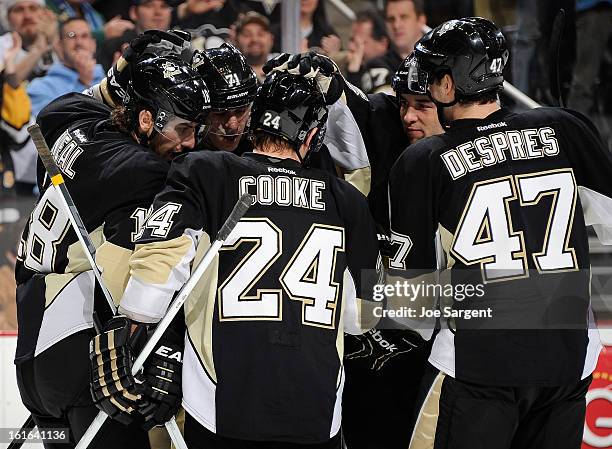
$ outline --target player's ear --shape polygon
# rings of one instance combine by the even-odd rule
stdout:
[[[445,97],[444,102],[450,102],[454,100],[455,96],[455,84],[453,79],[450,74],[446,74],[441,78],[440,83],[441,89],[444,96]]]
[[[153,117],[150,111],[146,110],[141,110],[138,116],[139,124],[139,132],[149,135],[153,128]]]
[[[319,128],[315,127],[316,128],[311,129],[308,134],[300,150],[303,157],[305,156],[308,151],[309,148],[311,143],[314,136],[317,132]]]

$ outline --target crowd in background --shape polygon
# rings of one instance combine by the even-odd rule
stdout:
[[[36,152],[26,130],[46,104],[65,93],[82,91],[101,80],[131,39],[146,30],[176,28],[191,32],[193,47],[211,49],[229,40],[240,49],[262,80],[262,64],[281,50],[281,0],[46,0],[0,0],[0,233],[6,222],[2,208],[6,199],[21,195],[36,197]],[[353,22],[338,13],[330,2],[322,0],[300,0],[301,51],[312,49],[329,55],[336,61],[347,79],[367,93],[390,90],[391,77],[402,60],[410,53],[427,26],[433,27],[448,19],[476,15],[489,18],[502,26],[512,49],[506,75],[519,89],[543,105],[564,104],[591,117],[612,149],[612,0],[398,0],[344,1],[357,14]],[[12,257],[0,257],[0,329],[14,326],[12,303],[9,293],[15,284],[6,273]],[[565,25],[558,47],[552,38],[555,18],[560,7],[566,11]],[[508,98],[503,98],[510,106],[519,107]]]

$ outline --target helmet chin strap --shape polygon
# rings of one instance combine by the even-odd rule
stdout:
[[[427,94],[431,101],[435,104],[437,112],[439,122],[443,127],[448,126],[444,117],[443,110],[444,108],[451,107],[457,104],[459,100],[455,93],[455,99],[452,101],[447,103],[441,102],[433,97],[430,90],[428,88]]]

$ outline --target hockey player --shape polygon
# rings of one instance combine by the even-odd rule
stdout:
[[[247,137],[253,100],[258,87],[257,77],[242,54],[231,44],[225,43],[221,47],[194,53],[192,63],[210,88],[212,109],[208,117],[205,137],[199,139],[198,149],[233,151],[239,155],[252,150],[252,143]],[[338,103],[330,108],[329,113],[330,118],[326,141],[319,151],[312,155],[309,162],[312,167],[322,168],[334,173],[338,171],[350,182],[366,195],[370,188],[370,166],[363,141],[354,120],[348,119],[348,110],[345,105]],[[331,105],[333,99],[340,96],[342,88],[326,92]]]
[[[422,140],[407,148],[391,171],[390,190],[392,239],[401,248],[392,262],[392,269],[436,269],[435,235],[438,230],[451,277],[451,305],[443,308],[442,329],[436,336],[429,362],[440,371],[423,403],[410,448],[580,448],[585,412],[585,395],[601,348],[590,310],[590,270],[586,225],[594,225],[599,237],[609,244],[611,225],[608,212],[612,206],[612,161],[593,125],[586,118],[571,110],[542,108],[515,115],[497,104],[508,52],[503,34],[492,22],[477,17],[445,22],[417,42],[415,71],[407,78],[416,88],[426,88],[448,126],[447,133]],[[466,297],[467,286],[480,292]],[[468,320],[467,312],[480,314]]]
[[[299,448],[340,448],[340,408],[344,379],[342,363],[342,332],[362,332],[358,317],[362,296],[369,292],[362,284],[362,270],[376,268],[378,259],[376,232],[364,197],[349,184],[324,171],[304,168],[303,164],[322,142],[328,112],[324,99],[314,81],[284,73],[269,75],[255,99],[252,116],[252,128],[255,151],[240,157],[228,152],[193,152],[174,161],[164,190],[156,197],[151,214],[143,226],[138,248],[131,259],[132,276],[120,305],[121,311],[137,321],[158,322],[175,292],[186,280],[192,260],[201,256],[229,214],[237,198],[245,191],[253,195],[254,203],[226,241],[216,261],[187,302],[184,310],[188,327],[183,370],[183,404],[186,411],[185,436],[189,448],[268,447]]]
[[[244,57],[235,47],[228,43],[224,43],[220,47],[203,51],[196,51],[193,56],[192,63],[193,68],[197,70],[208,86],[211,94],[211,110],[208,115],[206,133],[203,139],[201,148],[229,151],[236,151],[240,154],[249,150],[249,143],[246,138],[251,111],[251,106],[258,88],[257,76]]]
[[[85,225],[98,249],[96,256],[106,285],[118,302],[129,275],[127,262],[134,246],[133,240],[156,193],[161,190],[172,156],[194,146],[194,130],[209,106],[207,89],[198,74],[179,58],[148,55],[139,58],[133,47],[128,50],[131,76],[127,88],[128,99],[123,108],[112,110],[101,102],[80,94],[69,94],[59,98],[42,110],[37,119],[61,170]],[[94,277],[54,189],[49,187],[49,179],[40,172],[39,185],[42,195],[23,233],[16,270],[19,331],[16,358],[18,384],[23,402],[32,414],[39,429],[70,428],[70,445],[48,443],[46,447],[74,447],[98,411],[96,405],[107,409],[108,391],[97,390],[95,406],[89,391],[89,341],[93,334],[92,315],[95,309],[101,317],[108,314],[106,303],[94,306]],[[89,448],[147,448],[147,434],[133,424],[127,427],[112,421]],[[109,382],[108,388],[121,390],[125,396],[142,395],[143,404],[160,406],[164,398],[152,395],[150,388],[130,392],[122,390],[119,382]],[[115,418],[128,424],[139,411],[125,407]],[[144,385],[156,386],[154,365],[146,376]],[[153,406],[143,418],[151,419],[160,408]]]
[[[345,340],[347,381],[345,385],[343,423],[343,434],[347,444],[351,449],[406,448],[410,439],[410,431],[414,418],[414,407],[431,345],[423,343],[422,339],[410,331],[402,330],[392,330],[382,327],[357,336],[347,336]],[[435,106],[424,90],[416,90],[408,81],[408,75],[414,65],[414,56],[408,56],[393,77],[394,96],[383,93],[365,95],[347,82],[343,91],[347,104],[363,136],[372,164],[372,187],[368,197],[370,208],[378,225],[378,231],[383,257],[391,257],[394,248],[388,246],[388,176],[392,165],[409,143],[413,143],[424,137],[442,133]],[[304,73],[316,70],[318,82],[323,86],[331,84],[334,77],[339,76],[333,63],[324,56],[305,53],[292,58],[286,69],[298,68]],[[372,410],[376,410],[376,422],[372,422]],[[275,60],[267,66],[280,67]]]

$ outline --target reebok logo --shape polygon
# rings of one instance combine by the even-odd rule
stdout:
[[[296,175],[296,173],[295,171],[283,168],[268,167],[268,172],[272,172],[283,173],[287,174]]]
[[[479,131],[485,131],[491,129],[499,128],[509,126],[505,123],[507,122],[498,122],[500,123],[495,123],[483,126],[478,126],[477,129]]]
[[[370,334],[375,341],[383,348],[392,353],[396,351],[398,349],[395,345],[390,343],[383,338],[382,335],[379,330],[374,329],[369,331]]]

